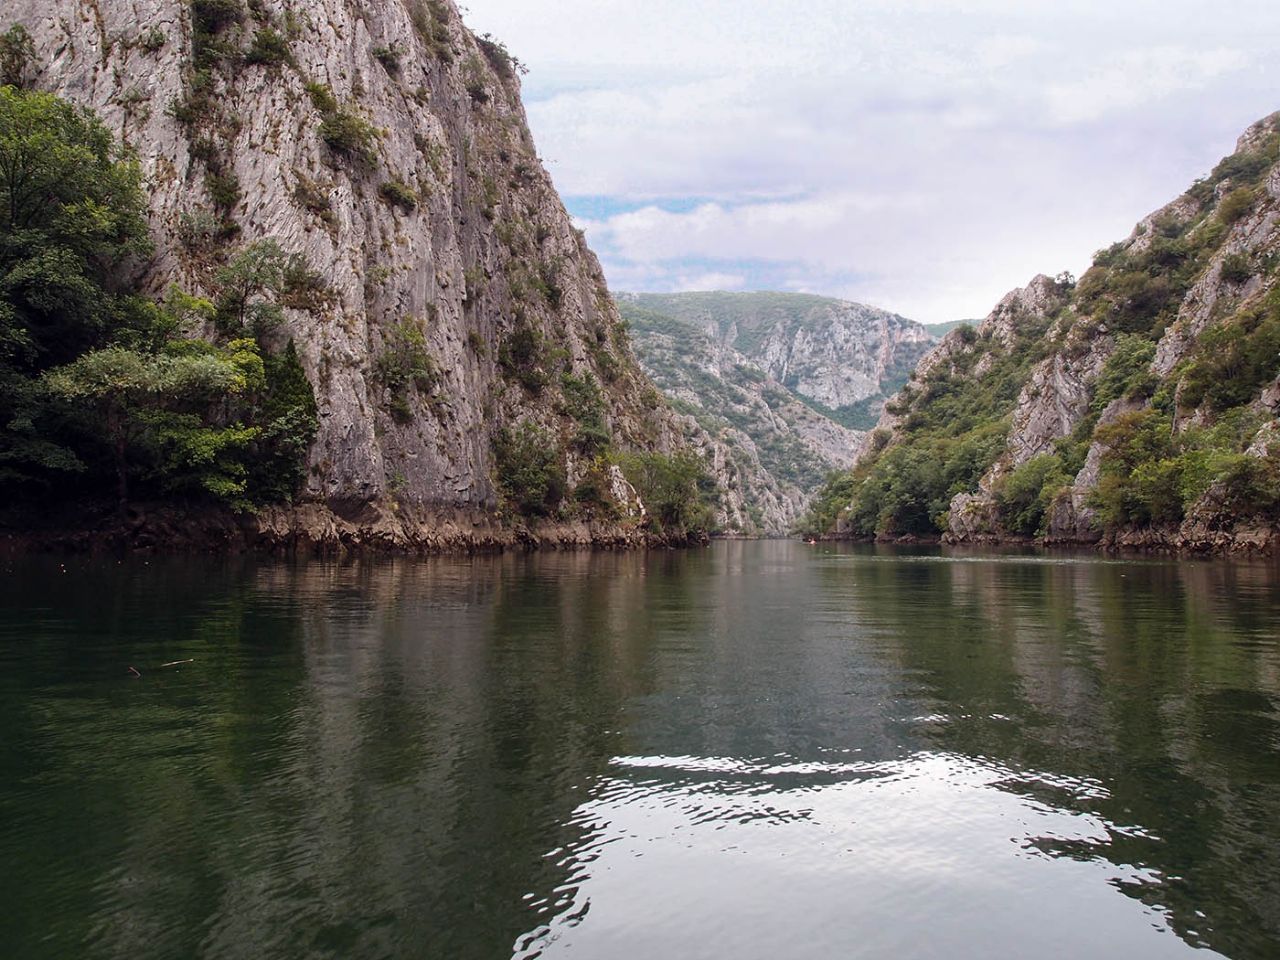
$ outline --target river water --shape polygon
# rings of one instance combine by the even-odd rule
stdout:
[[[0,957],[25,958],[536,958],[935,958],[1280,956],[1280,567],[1264,564],[926,552],[755,541],[673,553],[553,553],[467,559],[319,562],[9,558],[0,572]]]

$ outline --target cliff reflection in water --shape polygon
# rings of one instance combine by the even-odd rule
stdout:
[[[553,554],[480,559],[317,564],[69,561],[8,563],[0,619],[0,856],[15,867],[0,877],[0,937],[20,957],[612,956],[827,956],[850,948],[906,956],[1015,956],[1031,941],[1063,951],[1175,955],[1203,945],[1230,957],[1269,957],[1280,943],[1280,771],[1277,767],[1280,577],[1266,566],[998,557],[948,558],[782,543],[723,543],[706,552]]]

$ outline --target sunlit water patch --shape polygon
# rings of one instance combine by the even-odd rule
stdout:
[[[1119,827],[1091,814],[1051,806],[1009,790],[1010,784],[1034,779],[972,758],[923,752],[899,761],[876,763],[752,763],[724,758],[632,757],[616,759],[617,774],[602,781],[571,818],[582,831],[581,847],[549,853],[570,872],[551,900],[530,904],[553,916],[517,940],[514,956],[522,958],[566,956],[731,958],[829,957],[832,943],[846,944],[852,955],[895,957],[1020,956],[1034,944],[1054,956],[1184,956],[1192,949],[1173,933],[1166,910],[1116,895],[1117,886],[1158,883],[1160,874],[1144,864],[1115,864],[1104,857],[1064,864],[1044,850],[1047,843],[1104,844]],[[1099,785],[1049,777],[1045,785],[1097,800]],[[696,940],[688,935],[691,916],[700,917]]]

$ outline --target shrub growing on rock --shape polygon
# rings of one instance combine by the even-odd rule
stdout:
[[[559,443],[548,431],[527,423],[515,428],[503,428],[493,441],[497,485],[506,505],[522,515],[540,517],[550,516],[557,510],[564,498],[567,487],[567,476]]]
[[[0,36],[0,86],[6,85],[22,87],[29,71],[36,59],[34,44],[28,32],[21,24],[13,26]]]
[[[412,211],[416,208],[418,201],[418,195],[416,191],[399,180],[391,180],[379,185],[379,195],[384,202],[407,213]]]
[[[439,373],[428,349],[424,332],[416,320],[409,318],[392,326],[386,333],[384,346],[375,361],[375,376],[388,393],[390,414],[397,422],[406,423],[413,419],[413,409],[409,397],[409,388],[413,388],[421,395],[428,395],[439,381]]]
[[[264,27],[256,32],[249,48],[245,55],[245,63],[273,67],[287,63],[292,60],[288,39],[282,34],[270,27]]]
[[[1001,522],[1008,531],[1025,536],[1044,534],[1044,523],[1048,509],[1057,493],[1071,482],[1059,457],[1051,453],[1033,458],[1007,474],[996,493],[996,497]]]
[[[1248,280],[1252,274],[1252,268],[1248,256],[1242,253],[1232,253],[1223,258],[1220,277],[1225,281],[1231,283],[1242,283]]]
[[[377,129],[364,118],[349,107],[340,107],[324,117],[319,130],[322,141],[333,151],[354,161],[367,165],[375,164],[377,158],[375,146],[379,137]]]
[[[396,46],[376,46],[371,52],[373,57],[382,65],[389,75],[395,77],[399,75],[401,68],[401,50]]]

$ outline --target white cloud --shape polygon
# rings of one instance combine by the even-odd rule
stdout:
[[[974,46],[977,63],[989,70],[1003,69],[1024,62],[1029,58],[1046,50],[1047,44],[1043,41],[1032,36],[1004,34],[981,38]]]
[[[969,213],[969,233],[930,238],[931,224],[940,214],[963,220],[964,214],[950,211],[939,197],[866,198],[855,195],[830,195],[800,200],[738,205],[706,204],[689,211],[675,213],[652,207],[584,223],[590,242],[602,255],[611,283],[619,289],[706,289],[711,283],[687,277],[684,263],[752,264],[774,286],[871,302],[926,321],[957,318],[956,302],[976,305],[964,315],[982,315],[1008,289],[1041,271],[1080,270],[1092,247],[1090,238],[1065,231],[1048,243],[1029,246],[1019,228],[1005,225],[973,208]],[[999,274],[985,268],[993,259],[1005,265]],[[739,269],[740,286],[756,285]]]
[[[931,321],[983,314],[1005,290],[1038,272],[1078,266],[1213,165],[1247,123],[1280,106],[1280,65],[1274,56],[1280,10],[1271,0],[1166,0],[1100,4],[1093,0],[802,0],[781,6],[773,0],[647,0],[562,0],[552,7],[520,0],[473,0],[469,23],[500,35],[531,68],[525,91],[535,138],[562,195],[634,210],[587,224],[615,288],[671,289],[723,273],[752,288],[767,284],[861,297]]]
[[[736,290],[742,289],[746,281],[745,275],[736,274],[709,272],[695,275],[678,277],[673,285],[674,289],[685,291],[713,291]]]
[[[612,217],[602,223],[588,224],[588,233],[599,235],[608,248],[624,259],[640,261],[667,260],[688,257],[717,257],[727,259],[805,260],[826,265],[847,266],[847,256],[841,248],[851,224],[873,212],[885,220],[923,206],[923,198],[864,197],[857,195],[829,195],[820,198],[727,206],[710,202],[685,213],[674,213],[652,206]]]
[[[1212,81],[1246,66],[1249,58],[1241,51],[1223,48],[1200,51],[1183,46],[1127,52],[1116,61],[1101,65],[1082,77],[1050,86],[1046,95],[1049,112],[1055,123],[1068,124],[1095,121],[1109,114],[1133,109],[1186,90],[1202,89]]]

